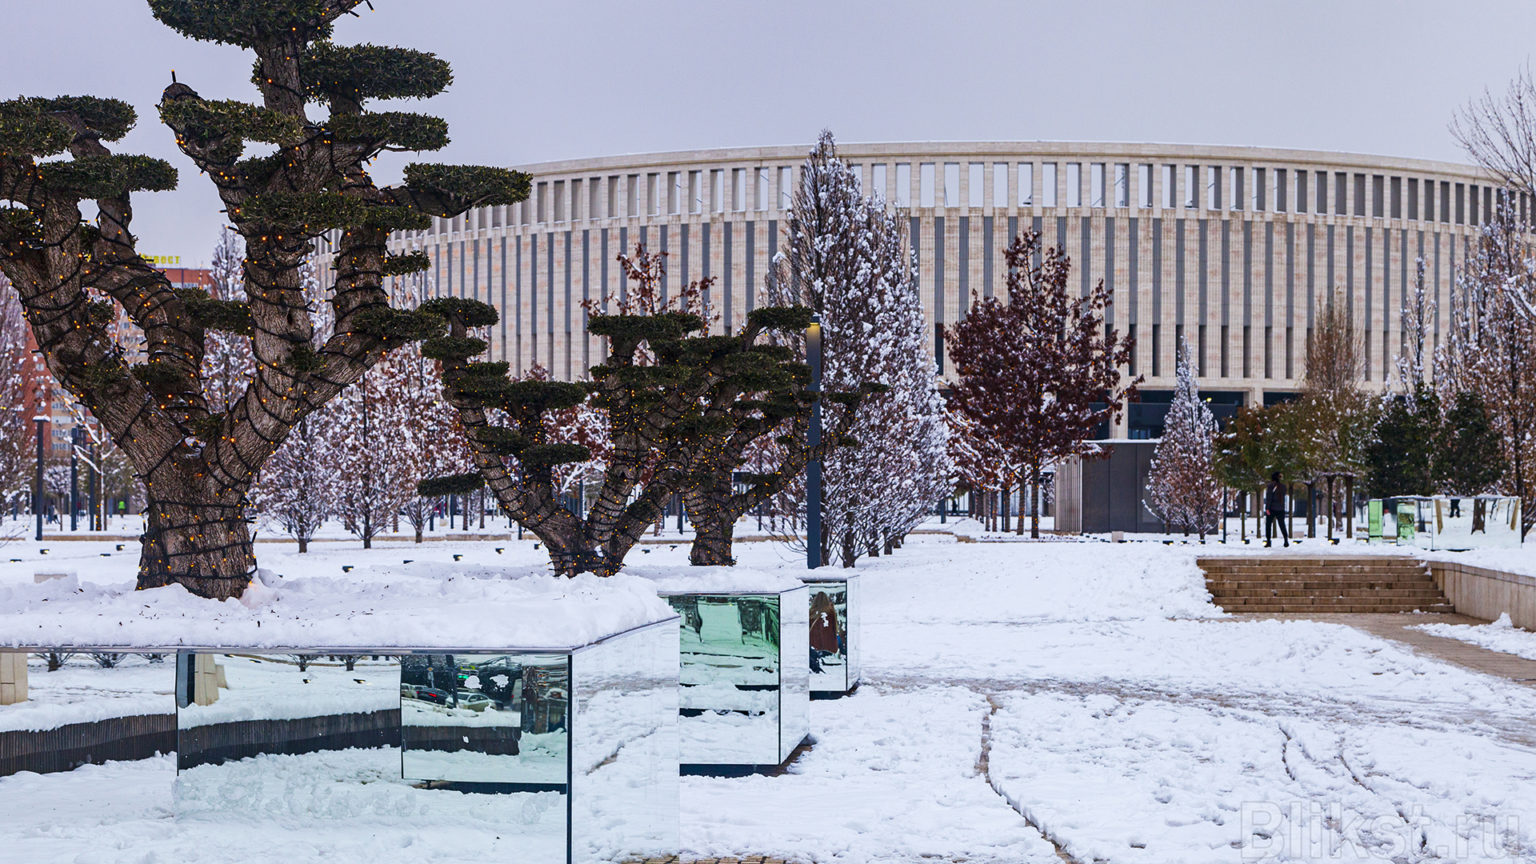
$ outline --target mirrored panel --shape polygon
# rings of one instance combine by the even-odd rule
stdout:
[[[779,696],[782,659],[783,624],[778,595],[720,595],[686,594],[668,598],[681,617],[680,640],[679,700],[681,761],[686,765],[767,765],[779,762]],[[794,668],[802,668],[806,650],[792,654]],[[805,641],[802,617],[800,642]]]
[[[809,734],[809,717],[810,675],[809,664],[805,662],[787,662],[782,664],[779,695],[780,719],[777,762],[782,765]],[[809,587],[802,585],[778,596],[784,613],[780,622],[783,653],[784,658],[807,658],[810,652],[809,633]]]
[[[71,770],[82,765],[147,759],[176,749],[176,724],[173,686],[174,654],[113,652],[54,647],[41,650],[0,650],[0,778],[23,772],[40,774]]]
[[[635,861],[669,857],[678,851],[678,694],[679,632],[675,620],[632,632],[580,650],[572,655],[573,694],[572,741],[573,862]]]
[[[1520,499],[1512,497],[1477,496],[1462,498],[1436,498],[1431,501],[1427,520],[1433,533],[1433,545],[1435,549],[1464,550],[1479,548],[1511,548],[1520,546]]]
[[[386,784],[406,790],[398,775],[399,741],[399,658],[387,655],[261,654],[183,651],[176,656],[177,748],[176,817],[224,823],[267,811],[286,825],[300,826],[374,812]]]
[[[845,694],[858,679],[851,663],[850,620],[849,598],[851,586],[850,581],[807,581],[810,598],[809,621],[809,655],[810,689],[813,694]]]
[[[493,784],[535,791],[562,789],[568,780],[571,673],[568,654],[408,654],[403,660],[399,687],[403,746],[401,769],[406,779],[453,783]]]

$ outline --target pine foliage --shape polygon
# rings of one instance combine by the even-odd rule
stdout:
[[[1217,425],[1209,406],[1200,400],[1187,340],[1180,340],[1176,362],[1176,391],[1165,420],[1163,436],[1156,446],[1149,473],[1147,507],[1165,523],[1188,534],[1193,531],[1203,540],[1206,534],[1216,530],[1221,513],[1222,487],[1217,481],[1214,457],[1214,441]]]

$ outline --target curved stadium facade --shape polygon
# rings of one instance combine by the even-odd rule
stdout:
[[[1439,338],[1454,274],[1497,205],[1494,179],[1464,165],[1408,159],[1280,149],[1100,143],[841,144],[838,154],[858,170],[863,186],[907,218],[939,374],[952,373],[937,331],[962,316],[972,291],[985,296],[1005,291],[1004,251],[1011,237],[1028,228],[1065,247],[1082,289],[1102,279],[1113,295],[1112,324],[1137,339],[1132,372],[1145,375],[1144,397],[1109,434],[1115,438],[1157,436],[1173,384],[1175,345],[1182,336],[1194,347],[1202,392],[1218,407],[1281,401],[1297,391],[1314,311],[1332,288],[1338,290],[1365,336],[1363,373],[1367,386],[1382,386],[1401,343],[1399,307],[1422,256],[1427,286],[1440,298]],[[583,301],[618,294],[622,277],[614,256],[638,243],[668,254],[668,287],[713,276],[712,300],[725,326],[738,326],[759,298],[808,146],[724,149],[575,160],[520,166],[534,177],[531,198],[515,206],[484,208],[393,239],[397,251],[416,248],[430,253],[429,294],[475,297],[499,307],[502,320],[492,329],[489,354],[521,373],[537,362],[560,378],[578,378],[602,356],[599,343],[585,334]]]

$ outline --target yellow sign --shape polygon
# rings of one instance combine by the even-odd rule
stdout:
[[[153,265],[160,266],[180,266],[180,255],[143,255],[142,258]]]

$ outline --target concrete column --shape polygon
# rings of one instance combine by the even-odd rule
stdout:
[[[28,697],[28,689],[27,654],[24,652],[0,651],[0,705],[14,704],[26,701]]]
[[[218,689],[219,685],[220,669],[213,654],[194,654],[193,685],[193,703],[199,705],[210,705],[216,702],[219,696]]]

